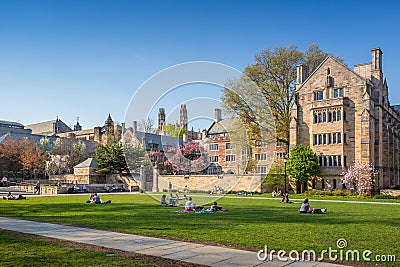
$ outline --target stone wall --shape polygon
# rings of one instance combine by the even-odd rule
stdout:
[[[225,175],[185,175],[163,175],[158,177],[158,185],[159,191],[168,191],[168,183],[171,182],[173,191],[178,191],[183,192],[186,185],[189,191],[211,191],[214,187],[218,186],[225,191],[238,191],[257,192],[261,192],[261,186],[263,179],[261,175],[229,175],[223,174]]]

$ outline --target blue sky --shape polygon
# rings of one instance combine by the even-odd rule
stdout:
[[[0,0],[0,84],[1,96],[0,119],[20,122],[26,124],[54,119],[57,115],[68,124],[74,124],[78,115],[84,128],[102,125],[109,112],[115,121],[122,122],[129,102],[138,87],[150,77],[160,71],[175,64],[196,60],[220,62],[241,70],[253,62],[254,53],[268,47],[296,45],[302,50],[312,43],[317,43],[326,51],[344,58],[348,66],[371,61],[371,48],[380,47],[383,51],[383,69],[388,81],[391,104],[400,104],[400,84],[398,64],[400,60],[399,39],[400,5],[394,1],[196,1],[105,1],[98,0],[66,1],[10,1]],[[203,89],[198,86],[188,86],[187,92],[160,102],[169,111],[184,101],[183,95],[188,99],[198,96],[195,92]],[[218,97],[219,90],[214,90],[209,97]],[[212,116],[213,110],[206,111]]]

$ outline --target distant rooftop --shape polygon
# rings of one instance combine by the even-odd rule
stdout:
[[[18,122],[14,122],[2,120],[0,120],[0,127],[15,128],[24,128],[24,124],[23,126],[22,124]]]
[[[73,167],[76,168],[87,168],[89,167],[94,168],[98,167],[98,165],[94,160],[93,158],[89,158],[84,161]]]

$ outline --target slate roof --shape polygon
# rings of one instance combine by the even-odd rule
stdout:
[[[214,122],[210,127],[207,132],[207,134],[211,135],[214,134],[225,133],[229,132],[229,130],[234,128],[234,124],[239,121],[238,120],[237,118],[225,118],[227,119],[223,119],[218,122]]]
[[[143,143],[143,139],[144,139],[147,152],[149,150],[154,150],[153,144],[158,144],[158,146],[157,150],[164,152],[164,151],[169,149],[170,148],[177,148],[184,145],[183,139],[174,137],[155,134],[150,133],[138,132],[137,131],[136,136],[136,137],[141,144]]]
[[[0,126],[9,127],[15,127],[19,128],[22,127],[23,129],[24,125],[18,122],[4,121],[6,120],[0,120]]]
[[[31,129],[33,134],[37,134],[52,135],[54,130],[53,126],[56,122],[61,124],[65,130],[61,132],[68,132],[73,130],[61,120],[59,118],[57,122],[57,120],[52,120],[38,123],[34,124],[26,125],[25,128],[30,129]]]
[[[392,107],[394,111],[398,113],[400,116],[400,105],[393,105]]]
[[[90,167],[93,168],[97,168],[98,166],[98,165],[94,160],[93,158],[89,158],[84,161],[73,167],[76,168],[86,168]]]

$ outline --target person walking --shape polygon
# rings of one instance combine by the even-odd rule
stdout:
[[[39,196],[40,194],[40,182],[38,181],[35,186],[35,189],[34,194],[38,193]]]

